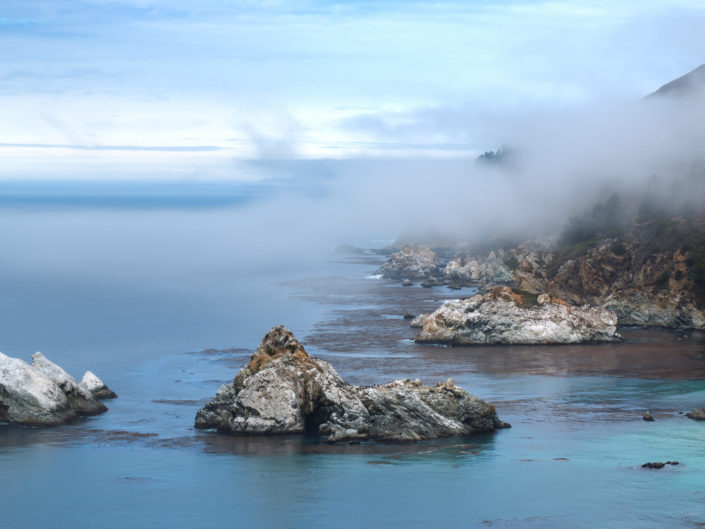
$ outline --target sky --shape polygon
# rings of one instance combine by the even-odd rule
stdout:
[[[583,109],[605,102],[634,101],[705,62],[705,3],[700,0],[524,2],[309,1],[87,0],[1,0],[0,13],[0,180],[88,179],[93,180],[143,179],[251,181],[264,175],[243,161],[292,159],[443,158],[470,159],[505,142],[512,117],[556,109]]]

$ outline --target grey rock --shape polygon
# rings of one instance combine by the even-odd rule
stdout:
[[[110,399],[117,398],[117,395],[100,379],[91,371],[86,371],[81,381],[80,385],[87,390],[97,399]]]
[[[16,424],[32,426],[52,426],[66,423],[77,419],[77,413],[70,405],[66,396],[59,386],[52,380],[30,366],[20,359],[12,358],[0,353],[0,421]]]
[[[419,246],[406,246],[400,251],[391,255],[385,263],[378,269],[377,273],[388,279],[406,279],[410,280],[426,278],[435,273],[439,270],[439,260],[437,255],[427,247]]]
[[[617,332],[617,315],[604,308],[576,307],[557,299],[545,304],[527,307],[524,297],[507,287],[492,287],[483,295],[477,295],[465,300],[447,302],[423,319],[423,329],[415,341],[422,342],[460,344],[539,344],[611,342],[621,341],[621,337]]]
[[[647,411],[643,416],[643,420],[648,422],[652,422],[655,420],[651,414],[650,411]]]
[[[106,407],[92,395],[90,391],[81,386],[76,380],[59,366],[49,360],[39,352],[32,355],[33,363],[31,368],[40,373],[54,382],[63,391],[67,398],[71,407],[79,415],[96,415],[107,411]]]
[[[382,386],[360,387],[345,383],[328,362],[310,357],[291,332],[281,326],[274,328],[267,334],[247,365],[236,376],[233,383],[221,387],[213,400],[197,412],[194,426],[232,434],[276,434],[313,432],[326,436],[329,442],[374,439],[388,441],[411,441],[488,431],[509,426],[498,419],[494,407],[460,389],[451,381],[433,386],[423,386],[420,381],[400,380]]]

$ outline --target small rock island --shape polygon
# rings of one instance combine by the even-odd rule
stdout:
[[[617,332],[617,317],[615,313],[603,307],[574,306],[545,294],[534,296],[512,290],[508,287],[489,287],[484,295],[479,294],[464,300],[448,301],[433,313],[419,316],[411,325],[423,328],[416,342],[455,344],[565,344],[611,342],[621,341],[621,337]]]
[[[33,362],[31,366],[21,359],[9,357],[0,352],[0,422],[29,426],[55,426],[75,421],[81,416],[97,415],[106,412],[107,408],[99,399],[104,398],[105,392],[93,392],[92,389],[103,388],[116,396],[103,382],[90,372],[86,373],[90,382],[88,386],[84,382],[79,383],[62,368],[38,352],[32,355]]]
[[[233,383],[221,387],[213,400],[197,412],[194,427],[232,434],[287,434],[311,432],[326,436],[328,442],[363,440],[400,441],[415,441],[490,431],[510,426],[500,420],[493,406],[456,386],[452,379],[434,386],[423,386],[420,380],[400,380],[379,386],[356,386],[346,383],[328,362],[311,357],[289,330],[281,326],[269,330],[247,365],[235,377]]]

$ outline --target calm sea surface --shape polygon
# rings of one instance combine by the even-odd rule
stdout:
[[[232,209],[200,210],[8,208],[0,211],[0,351],[26,359],[40,350],[78,378],[90,368],[119,393],[106,414],[54,429],[30,429],[0,425],[0,526],[4,528],[180,528],[225,527],[282,528],[437,527],[636,528],[705,526],[705,424],[688,420],[680,413],[705,404],[705,341],[701,334],[625,329],[625,344],[575,347],[498,347],[452,348],[418,346],[409,340],[415,335],[401,315],[431,310],[445,299],[470,295],[472,290],[405,288],[370,276],[383,259],[374,255],[350,256],[301,248],[301,241],[257,235],[256,219]],[[372,444],[332,446],[304,436],[262,439],[229,437],[192,430],[195,411],[236,374],[270,327],[282,323],[291,328],[311,353],[331,361],[346,381],[368,385],[408,376],[432,383],[453,377],[458,385],[495,404],[500,416],[514,427],[494,434],[407,445]],[[651,471],[639,467],[646,461],[679,460],[680,465]],[[657,418],[652,424],[640,419],[647,408]]]

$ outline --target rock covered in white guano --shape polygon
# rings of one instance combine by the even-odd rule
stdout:
[[[378,269],[377,273],[388,279],[423,279],[433,275],[439,271],[439,260],[437,255],[427,247],[410,245],[405,247],[399,252],[392,254],[384,264]]]
[[[196,428],[216,429],[221,433],[242,434],[278,434],[312,432],[327,436],[330,442],[359,439],[376,439],[390,441],[405,441],[436,438],[489,430],[509,426],[498,419],[494,407],[455,386],[452,381],[432,387],[423,385],[418,381],[396,381],[383,386],[360,387],[345,383],[329,363],[309,356],[291,332],[280,326],[272,329],[252,356],[249,364],[238,373],[232,383],[221,387],[212,401],[198,411],[195,421]]]
[[[96,415],[107,411],[105,405],[98,400],[86,389],[79,384],[75,379],[59,366],[49,360],[39,351],[32,355],[33,362],[32,367],[46,376],[57,384],[65,394],[71,406],[78,415]]]
[[[80,385],[87,390],[97,399],[110,399],[117,398],[117,396],[106,384],[91,371],[86,371],[81,381]]]
[[[420,342],[459,344],[567,344],[621,341],[617,331],[617,316],[611,311],[601,307],[574,306],[553,297],[550,302],[539,305],[532,304],[529,296],[522,295],[506,287],[492,287],[483,295],[477,295],[465,300],[447,302],[424,319],[423,329],[415,341]]]
[[[49,378],[20,359],[12,358],[0,353],[0,421],[10,423],[34,426],[52,426],[66,423],[77,419],[77,413],[71,406],[66,396],[59,386]]]

